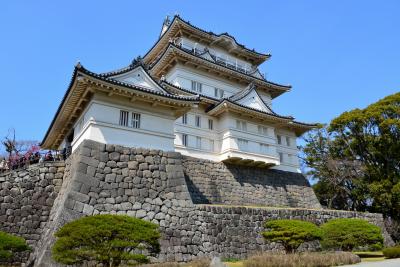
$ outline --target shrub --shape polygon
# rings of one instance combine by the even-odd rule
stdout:
[[[348,252],[319,253],[315,252],[307,252],[305,253],[279,254],[271,253],[266,253],[250,257],[243,262],[243,267],[324,267],[337,266],[347,264],[353,264],[357,263],[361,261],[358,256]]]
[[[123,262],[129,264],[146,263],[150,260],[142,253],[146,252],[152,256],[159,252],[160,248],[158,241],[160,236],[157,225],[143,220],[127,216],[117,215],[96,215],[81,218],[65,225],[54,234],[57,238],[52,250],[54,260],[61,263],[71,265],[92,261],[103,264],[103,266],[118,266]]]
[[[26,251],[30,249],[26,242],[24,238],[19,237],[0,231],[0,260],[6,260],[11,259],[15,252],[19,252]]]
[[[387,258],[400,258],[400,246],[394,246],[396,247],[391,247],[383,249],[383,255]]]
[[[346,251],[351,251],[355,248],[360,247],[368,247],[376,250],[382,248],[383,240],[380,228],[364,220],[360,219],[351,219],[348,218],[344,219],[334,219],[327,222],[321,226],[322,233],[323,237],[321,244],[323,248],[330,249],[338,249]]]
[[[302,243],[321,239],[321,234],[319,228],[314,224],[309,222],[298,220],[274,220],[272,221],[266,222],[265,227],[269,230],[262,233],[265,239],[269,241],[281,243],[285,249],[286,253],[290,253],[296,250]]]

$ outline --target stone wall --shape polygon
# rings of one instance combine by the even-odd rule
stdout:
[[[30,166],[26,169],[21,169],[5,173],[0,173],[0,230],[20,236],[24,237],[30,246],[34,247],[41,236],[44,227],[48,220],[49,214],[54,202],[61,187],[64,170],[64,162],[50,162],[48,163],[38,164]]]
[[[51,260],[51,248],[54,242],[54,232],[67,222],[83,216],[106,213],[113,214],[125,214],[151,221],[159,225],[162,233],[161,244],[161,252],[156,260],[161,261],[187,261],[197,257],[218,255],[222,257],[242,258],[250,253],[274,249],[283,249],[277,244],[265,244],[260,234],[263,223],[266,219],[289,218],[298,218],[320,223],[332,218],[347,217],[356,217],[363,218],[381,227],[384,232],[386,241],[391,242],[383,226],[381,214],[357,213],[353,212],[304,209],[274,208],[247,208],[194,204],[186,182],[184,171],[189,168],[188,161],[178,153],[101,144],[87,140],[82,143],[65,163],[65,169],[61,187],[57,184],[58,195],[50,211],[46,208],[47,223],[43,223],[37,233],[41,237],[29,259],[31,266],[61,266]],[[18,222],[10,223],[9,230]],[[46,195],[45,191],[39,191]],[[7,191],[6,195],[12,193]]]
[[[249,205],[281,207],[321,208],[320,204],[308,182],[302,174],[270,169],[232,165],[189,157],[183,157],[183,162],[185,177],[192,199],[195,204],[210,204]]]
[[[31,259],[35,259],[35,266],[58,266],[51,260],[50,249],[54,239],[51,234],[65,223],[82,216],[105,213],[116,214],[126,214],[151,221],[159,225],[162,233],[161,252],[157,260],[164,261],[187,261],[196,257],[218,255],[224,257],[243,257],[252,252],[281,248],[276,244],[265,244],[260,235],[262,224],[266,219],[287,218],[299,218],[320,223],[331,218],[346,217],[357,217],[364,218],[383,228],[382,215],[372,214],[316,210],[245,208],[236,208],[196,205],[192,201],[185,178],[182,157],[179,153],[144,149],[126,148],[119,146],[107,145],[85,140],[72,156],[58,197],[51,213],[51,217],[37,251]],[[385,231],[386,240],[390,241],[387,236]]]

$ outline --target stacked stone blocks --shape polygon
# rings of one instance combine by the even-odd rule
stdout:
[[[198,257],[217,255],[223,257],[242,258],[251,253],[268,250],[279,250],[283,248],[276,244],[266,244],[261,236],[264,220],[284,218],[296,218],[321,223],[331,218],[350,217],[363,218],[381,227],[384,231],[386,240],[391,241],[383,226],[383,220],[381,214],[373,214],[315,209],[271,208],[249,208],[193,204],[191,186],[196,185],[197,166],[208,166],[211,177],[218,178],[210,169],[215,168],[215,173],[222,173],[219,167],[207,162],[183,157],[179,153],[137,148],[127,148],[115,145],[107,145],[85,140],[66,162],[61,186],[56,181],[58,195],[48,215],[47,222],[41,225],[38,230],[40,240],[30,258],[30,262],[37,266],[60,266],[51,260],[51,248],[54,241],[54,232],[66,223],[83,216],[98,214],[124,214],[144,219],[159,224],[161,233],[161,252],[155,261],[188,261]],[[233,179],[225,173],[225,178],[221,178],[222,187]],[[225,195],[222,203],[229,204],[227,200],[237,197],[237,195]],[[314,244],[306,244],[305,249],[313,249]],[[197,189],[203,190],[206,186],[197,184]],[[208,197],[210,203],[213,198],[211,193]],[[205,176],[203,172],[198,177]],[[229,180],[224,184],[223,179]]]

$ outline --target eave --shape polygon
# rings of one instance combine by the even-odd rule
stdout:
[[[274,98],[286,92],[290,91],[291,86],[281,85],[264,80],[221,65],[190,53],[172,43],[171,42],[164,52],[150,68],[149,72],[154,76],[160,79],[164,75],[178,62],[186,65],[191,64],[195,68],[203,70],[220,76],[226,79],[241,83],[247,85],[252,82],[260,89],[265,91],[270,94],[272,98]]]
[[[228,99],[225,99],[217,105],[212,107],[206,111],[207,114],[213,116],[218,116],[226,112],[231,112],[239,114],[241,116],[247,116],[253,119],[257,119],[271,123],[278,128],[283,128],[294,131],[298,137],[299,136],[308,131],[312,129],[317,127],[317,124],[311,124],[303,123],[295,121],[293,117],[289,116],[282,116],[277,114],[273,114],[265,112],[245,106],[233,102]]]
[[[157,41],[144,57],[144,61],[148,64],[152,63],[157,56],[163,51],[168,44],[170,39],[182,36],[188,37],[206,45],[211,45],[223,47],[228,45],[228,52],[235,56],[250,62],[258,66],[270,57],[270,54],[263,54],[247,48],[243,45],[238,43],[234,37],[226,33],[218,34],[205,31],[193,25],[177,16],[175,16],[167,30]]]
[[[161,81],[160,85],[161,84],[168,92],[175,94],[186,95],[194,96],[198,96],[200,97],[200,101],[209,104],[217,105],[220,101],[219,99],[215,98],[202,94],[197,94],[191,91],[172,84],[166,81]]]

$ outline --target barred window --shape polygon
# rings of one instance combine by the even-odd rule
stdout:
[[[141,114],[137,113],[132,113],[132,127],[135,128],[140,128],[140,126]]]
[[[195,117],[195,126],[197,127],[201,127],[201,117],[197,115]]]
[[[246,131],[247,129],[247,123],[244,121],[236,120],[236,128],[240,130]]]
[[[202,84],[198,82],[194,81],[191,82],[191,87],[192,91],[200,93],[202,93]]]
[[[269,146],[270,145],[261,143],[259,144],[260,146],[260,153],[264,154],[268,154],[269,152]]]
[[[290,137],[286,137],[286,144],[287,146],[291,146],[291,142]]]
[[[182,124],[187,124],[187,114],[184,114],[182,117]]]
[[[209,143],[209,147],[210,151],[214,152],[215,151],[215,147],[214,140],[211,140],[210,138]]]
[[[129,116],[129,112],[127,111],[120,110],[120,112],[119,125],[124,126],[128,126]]]
[[[279,158],[280,162],[283,162],[284,160],[284,156],[282,152],[279,152]]]
[[[184,146],[188,146],[188,135],[186,134],[182,134],[182,145]]]
[[[196,148],[201,149],[201,137],[196,137]]]
[[[224,90],[218,88],[214,88],[214,97],[219,98],[223,98],[224,96]]]
[[[238,147],[239,149],[243,151],[246,151],[248,148],[248,140],[243,139],[239,138],[237,139]]]
[[[210,119],[208,121],[208,126],[209,130],[213,130],[213,121],[214,120]]]
[[[277,135],[277,141],[280,146],[282,143],[282,139],[280,135]]]
[[[258,133],[266,136],[268,135],[268,128],[264,126],[260,126],[259,124],[258,129]]]

